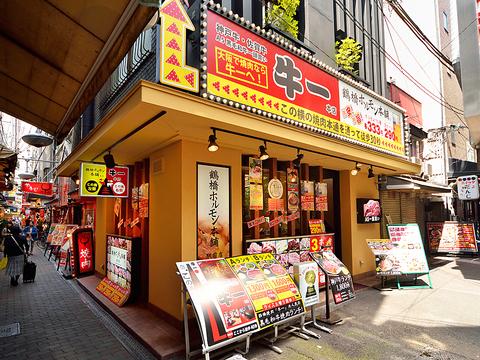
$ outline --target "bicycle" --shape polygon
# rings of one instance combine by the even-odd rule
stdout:
[[[49,234],[43,233],[42,233],[35,242],[37,245],[41,250],[45,250],[45,248],[47,244],[47,235]]]

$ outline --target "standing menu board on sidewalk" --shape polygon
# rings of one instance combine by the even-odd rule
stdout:
[[[334,299],[335,304],[339,304],[354,298],[355,297],[352,277],[346,266],[337,258],[333,252],[329,251],[322,251],[318,252],[310,253],[310,256],[317,264],[328,276],[329,281]]]
[[[429,273],[429,269],[418,224],[397,224],[397,225],[387,225],[389,239],[367,239],[367,244],[375,255],[377,275],[425,274]]]
[[[254,308],[248,295],[225,259],[215,259],[176,263],[177,267],[195,308],[204,340],[210,346],[259,329]]]
[[[265,328],[292,317],[305,312],[305,310],[299,290],[283,266],[280,265],[273,255],[269,253],[262,254],[241,256],[227,259],[234,272],[243,284],[246,291],[251,299],[258,317],[260,328]]]
[[[427,222],[427,239],[429,246],[430,253],[475,253],[478,251],[474,223],[442,222]]]
[[[299,315],[305,312],[302,298],[297,287],[287,272],[275,259],[272,254],[257,254],[223,259],[201,260],[185,262],[178,262],[176,265],[185,287],[189,294],[198,320],[204,344],[209,347],[263,329]]]

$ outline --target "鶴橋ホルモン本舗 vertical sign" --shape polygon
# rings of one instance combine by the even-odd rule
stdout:
[[[107,168],[105,164],[87,163],[81,163],[80,192],[80,196],[99,197],[122,197],[127,198],[129,195],[129,169],[125,166],[116,166],[113,168]]]
[[[211,99],[225,99],[228,104],[247,109],[256,109],[256,113],[261,114],[313,131],[394,155],[404,156],[403,115],[391,104],[380,101],[373,95],[338,79],[311,62],[297,56],[283,47],[272,43],[263,37],[224,17],[212,10],[208,10],[206,26],[207,54],[207,96]]]

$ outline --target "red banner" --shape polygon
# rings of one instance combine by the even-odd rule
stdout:
[[[53,195],[53,185],[52,183],[44,182],[37,182],[23,181],[21,185],[21,188],[22,192],[27,193],[31,193],[40,195],[51,196]]]

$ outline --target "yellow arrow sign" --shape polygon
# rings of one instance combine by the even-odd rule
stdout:
[[[161,53],[160,64],[160,82],[169,85],[193,92],[199,92],[199,74],[198,69],[186,65],[186,31],[195,29],[180,0],[167,0],[160,8],[161,25],[160,38],[160,49]]]

